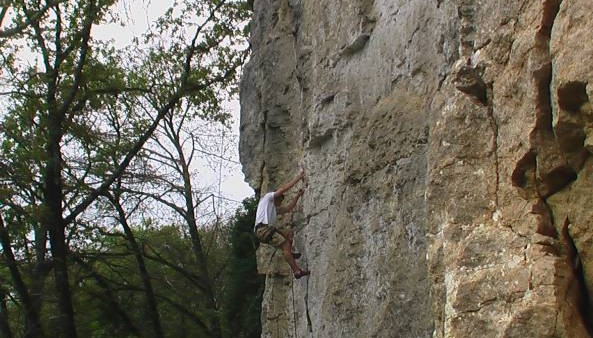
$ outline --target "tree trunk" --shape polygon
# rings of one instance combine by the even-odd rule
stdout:
[[[47,277],[51,271],[51,267],[47,259],[47,233],[41,226],[37,225],[34,228],[34,233],[35,235],[34,240],[35,258],[34,267],[32,273],[30,290],[31,300],[36,313],[41,313],[45,284]]]
[[[186,158],[180,137],[179,130],[175,125],[172,112],[167,117],[165,124],[165,128],[167,128],[167,136],[174,146],[176,150],[178,158],[171,158],[171,160],[179,164],[180,173],[183,180],[183,190],[178,192],[184,196],[185,208],[181,213],[188,227],[192,246],[192,250],[195,257],[199,276],[198,276],[200,285],[205,297],[205,306],[208,319],[204,321],[209,325],[210,337],[215,338],[222,338],[221,325],[222,317],[219,312],[215,294],[208,269],[206,255],[204,252],[196,221],[195,212],[196,207],[193,196],[193,189],[189,165],[190,161]]]
[[[163,338],[164,336],[158,310],[157,303],[149,273],[146,267],[142,251],[139,246],[136,240],[132,230],[129,226],[124,209],[116,198],[112,197],[110,198],[118,213],[120,223],[124,229],[127,241],[130,245],[137,263],[140,275],[145,292],[147,304],[148,313],[153,326],[155,337],[159,338]]]
[[[8,315],[8,310],[6,302],[6,294],[4,290],[0,288],[0,332],[2,336],[2,337],[11,338],[13,337],[9,324]]]
[[[122,322],[117,325],[123,324],[123,326],[129,335],[136,337],[141,337],[140,331],[132,322],[130,318],[118,302],[116,301],[117,297],[103,276],[97,273],[89,263],[85,262],[82,258],[71,255],[72,259],[78,263],[82,268],[85,271],[92,276],[100,287],[104,290],[105,294],[106,295],[102,296],[109,305],[109,309],[115,312]]]
[[[51,250],[54,266],[55,289],[58,297],[59,312],[58,325],[59,325],[57,333],[59,338],[77,338],[72,300],[69,282],[67,262],[67,247],[65,239],[65,229],[60,219],[54,219],[54,225],[50,229],[50,238]]]
[[[40,338],[44,337],[39,315],[32,302],[27,288],[23,280],[19,270],[17,264],[11,245],[9,233],[4,224],[2,217],[0,215],[0,240],[3,250],[3,255],[10,272],[14,287],[21,301],[25,314],[25,338]]]
[[[65,234],[65,223],[63,217],[63,208],[62,165],[61,148],[60,144],[63,134],[63,115],[51,110],[48,115],[47,132],[47,144],[46,148],[47,158],[46,166],[43,171],[44,215],[41,226],[49,231],[49,236],[54,267],[55,288],[57,293],[59,310],[57,338],[77,338],[71,294],[68,277],[67,256],[68,251]],[[49,106],[55,106],[55,101],[49,100]]]
[[[199,277],[203,286],[206,298],[206,306],[207,312],[210,317],[208,321],[210,326],[211,338],[222,338],[221,327],[221,317],[219,313],[215,294],[212,285],[212,281],[208,269],[206,256],[203,249],[200,236],[198,231],[197,222],[195,216],[195,207],[193,197],[193,191],[190,174],[189,167],[185,160],[180,144],[178,142],[178,151],[180,156],[183,173],[184,187],[184,195],[187,213],[185,219],[188,226],[191,239],[193,252],[195,256],[199,273]]]

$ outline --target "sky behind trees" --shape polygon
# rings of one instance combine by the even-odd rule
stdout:
[[[240,205],[230,199],[225,183],[232,172],[238,169],[236,139],[232,121],[241,68],[249,56],[247,41],[250,6],[241,0],[177,0],[173,9],[161,13],[148,2],[127,0],[108,0],[10,0],[0,10],[0,94],[3,98],[0,128],[0,335],[4,337],[53,338],[150,336],[156,338],[194,336],[218,338],[239,336],[230,332],[227,318],[234,317],[224,300],[230,255],[230,213]],[[254,220],[247,220],[244,242],[251,252],[257,246],[251,230]]]
[[[235,209],[244,198],[251,196],[255,193],[244,180],[244,176],[239,162],[238,149],[240,108],[238,98],[234,97],[225,102],[224,107],[233,117],[229,128],[217,127],[210,132],[220,135],[220,143],[225,144],[224,151],[218,154],[218,163],[211,162],[207,163],[203,161],[196,163],[198,171],[205,177],[204,181],[212,189],[217,189],[221,199],[217,200],[217,207],[226,213]],[[147,32],[155,30],[157,20],[176,2],[172,0],[119,0],[116,5],[117,10],[113,11],[118,17],[118,23],[109,23],[93,27],[92,37],[97,40],[112,41],[116,48],[125,48],[130,45],[135,38],[139,38]],[[29,57],[25,49],[23,53],[24,59]],[[3,106],[0,98],[0,108]]]
[[[126,26],[111,24],[101,26],[96,28],[94,34],[95,38],[114,41],[117,47],[124,47],[130,43],[134,37],[138,37],[150,29],[154,29],[154,22],[176,1],[168,0],[120,0],[117,5],[122,20],[127,22]],[[213,182],[218,183],[219,178],[221,178],[220,184],[221,196],[232,201],[241,201],[245,198],[254,195],[253,191],[245,181],[239,162],[238,151],[239,123],[240,108],[238,98],[227,101],[226,108],[232,113],[233,119],[227,141],[232,143],[232,153],[227,154],[232,161],[221,161],[225,171],[221,177],[205,163],[198,169],[207,174]]]

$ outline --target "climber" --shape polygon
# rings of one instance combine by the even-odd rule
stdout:
[[[286,206],[281,206],[284,199],[284,193],[295,185],[299,180],[303,179],[305,174],[302,167],[299,172],[293,179],[279,187],[276,191],[265,194],[260,200],[257,208],[254,232],[261,243],[265,243],[281,249],[286,260],[291,268],[295,278],[297,279],[310,274],[310,271],[302,270],[296,263],[295,258],[299,258],[300,254],[292,252],[293,232],[280,230],[273,226],[276,220],[277,214],[282,214],[292,212],[301,196],[305,193],[301,188],[290,203]]]

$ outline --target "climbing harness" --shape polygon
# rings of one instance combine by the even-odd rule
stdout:
[[[255,226],[255,230],[256,236],[260,242],[261,243],[269,244],[271,240],[273,235],[277,232],[277,230],[274,226],[270,226],[266,224],[260,223]]]

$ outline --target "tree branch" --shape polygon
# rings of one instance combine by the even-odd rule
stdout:
[[[61,116],[65,116],[67,111],[74,100],[79,90],[81,84],[82,74],[85,65],[89,47],[90,35],[94,20],[97,13],[94,5],[94,1],[90,1],[87,9],[88,13],[85,16],[85,22],[84,27],[81,33],[81,44],[79,57],[77,62],[72,86],[64,101],[58,110],[58,114]],[[56,60],[60,59],[61,55],[56,56]]]
[[[0,38],[9,38],[21,33],[34,22],[38,23],[39,21],[50,8],[55,5],[64,2],[68,0],[57,0],[55,1],[46,1],[46,4],[39,10],[31,13],[25,22],[17,23],[14,27],[0,30]],[[8,11],[9,7],[7,6],[2,8],[2,10],[0,13],[0,26],[4,18]]]
[[[0,214],[0,243],[2,246],[5,263],[8,267],[17,293],[24,307],[28,325],[31,325],[28,329],[32,337],[42,336],[42,329],[39,316],[34,306],[26,285],[18,268],[16,259],[12,249],[9,232],[5,226],[2,216]]]
[[[147,253],[145,253],[145,257],[151,260],[162,264],[170,268],[184,277],[188,280],[195,284],[202,292],[205,290],[203,285],[200,282],[199,277],[193,274],[182,268],[180,268],[173,263],[169,262],[164,258],[153,248],[149,246],[155,254],[155,256],[150,255]]]
[[[204,322],[199,318],[195,315],[195,313],[189,310],[180,304],[165,296],[160,294],[156,296],[158,297],[158,298],[163,300],[167,303],[168,303],[175,308],[179,312],[187,317],[192,320],[192,322],[198,326],[203,330],[209,334],[210,330]],[[210,334],[207,335],[210,336]]]
[[[223,82],[233,76],[236,70],[239,66],[239,63],[233,65],[232,69],[227,70],[223,75],[212,78],[202,83],[190,86],[188,79],[191,73],[191,62],[196,51],[195,45],[199,34],[205,25],[204,23],[197,29],[191,44],[188,49],[183,73],[180,78],[180,84],[176,91],[172,94],[167,103],[160,108],[153,122],[147,130],[132,147],[114,171],[98,188],[93,191],[76,207],[73,210],[64,220],[65,224],[69,224],[100,196],[106,192],[116,179],[122,175],[132,161],[144,146],[147,141],[151,137],[166,114],[171,111],[184,96],[192,92],[203,90],[218,82]],[[214,17],[215,12],[219,10],[226,1],[222,0],[211,13],[207,21]],[[244,57],[246,57],[245,51],[243,51]]]
[[[6,14],[8,11],[10,7],[8,5],[6,6],[1,8],[0,15],[0,28],[2,24]],[[0,37],[2,37],[1,32],[3,31],[0,31]]]
[[[186,214],[185,210],[173,203],[162,198],[166,192],[163,194],[159,196],[159,195],[146,192],[137,191],[132,189],[125,188],[121,188],[121,191],[124,192],[140,195],[148,197],[154,199],[154,200],[167,206],[179,214],[181,214],[179,215],[185,218]]]
[[[100,287],[104,290],[106,294],[104,298],[109,304],[111,309],[114,309],[118,316],[122,319],[124,324],[129,331],[136,336],[141,336],[140,332],[137,327],[133,324],[131,319],[120,305],[116,300],[117,298],[112,290],[109,286],[105,278],[98,273],[93,269],[91,265],[86,262],[77,255],[73,254],[71,256],[75,262],[77,262],[86,272],[90,274]]]

